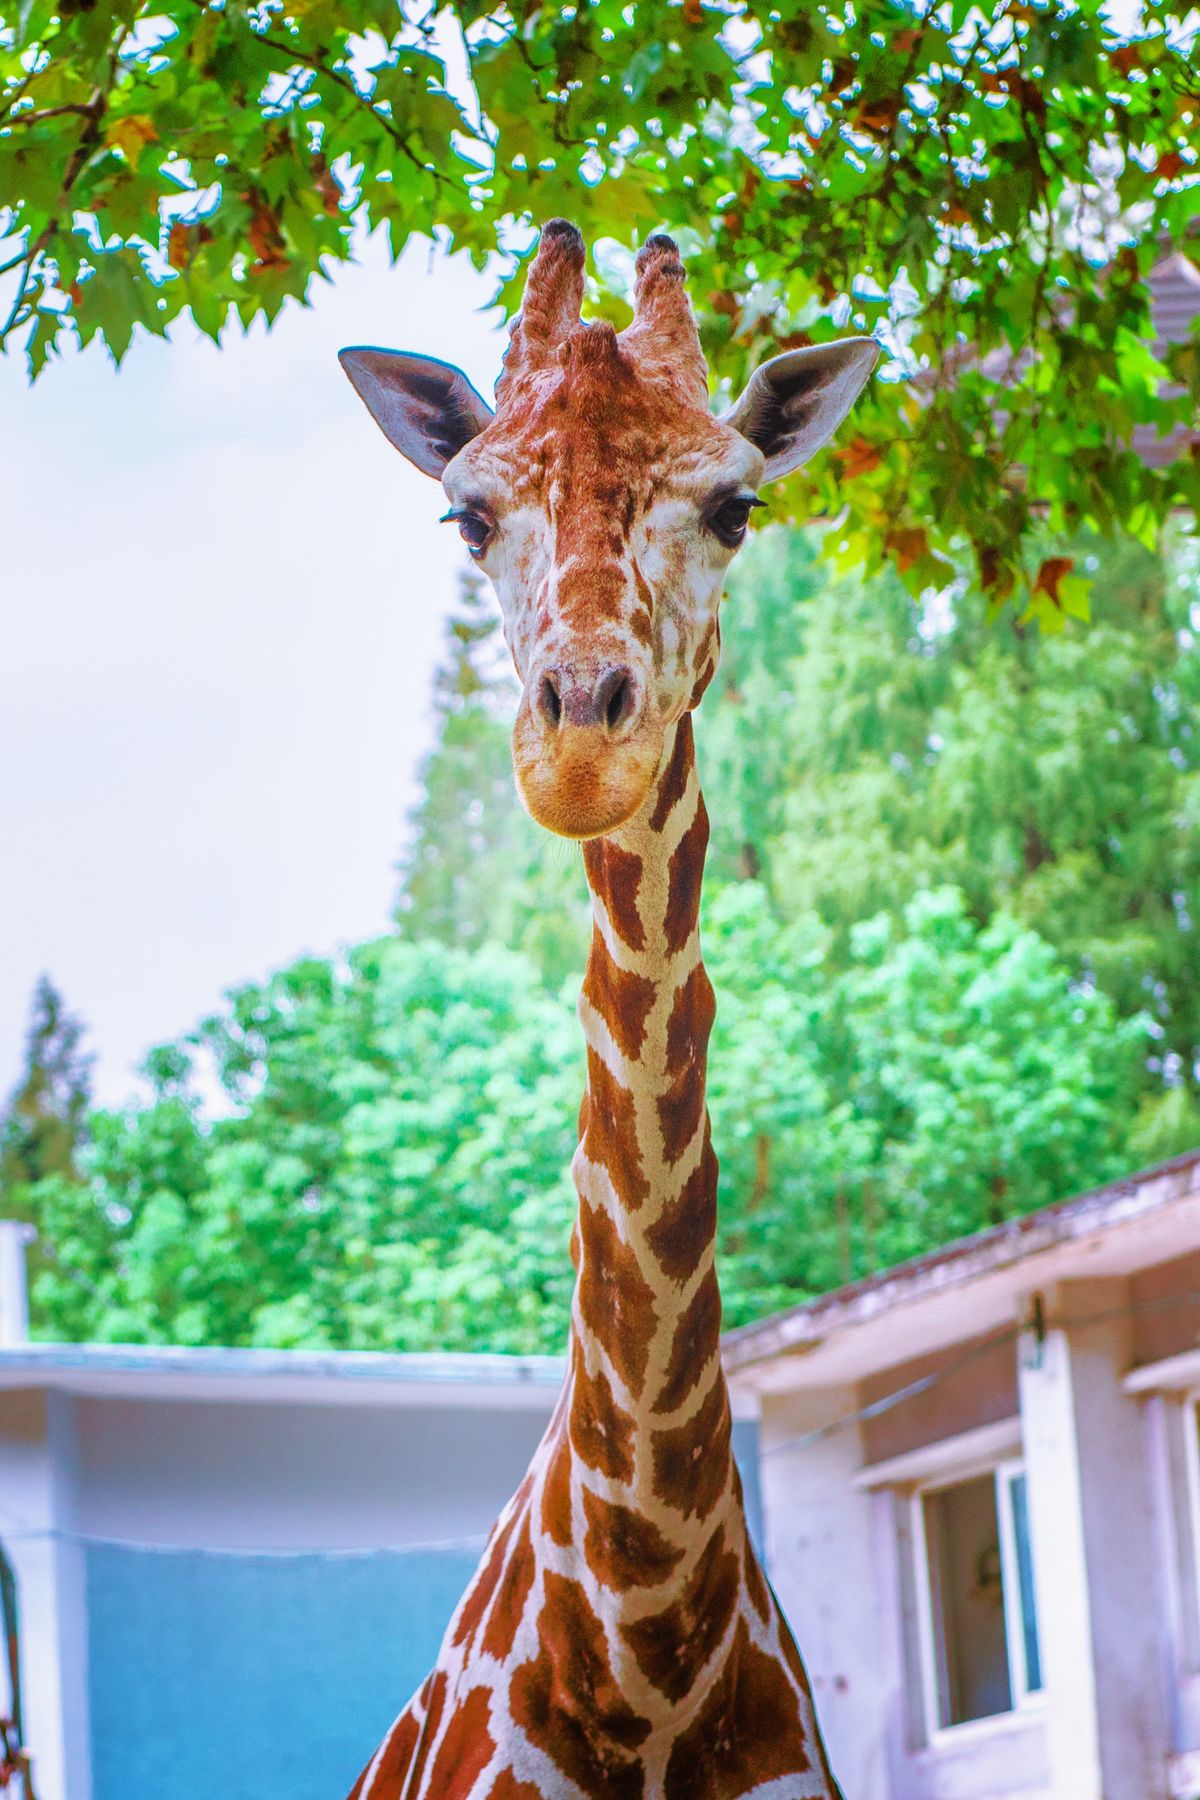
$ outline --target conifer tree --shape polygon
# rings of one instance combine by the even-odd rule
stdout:
[[[41,976],[32,998],[24,1071],[0,1119],[0,1203],[6,1213],[27,1215],[30,1203],[26,1190],[50,1176],[79,1180],[78,1151],[85,1137],[87,1117],[91,1102],[91,1056],[82,1049],[85,1026],[65,1009],[64,1000],[48,975]]]

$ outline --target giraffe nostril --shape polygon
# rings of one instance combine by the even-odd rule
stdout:
[[[610,732],[616,731],[632,713],[634,705],[634,687],[628,670],[621,668],[611,669],[603,678],[596,694],[596,710]]]
[[[562,718],[562,701],[558,686],[553,675],[548,673],[543,676],[539,689],[538,702],[540,711],[552,728],[557,729]]]
[[[616,686],[608,699],[606,710],[606,721],[610,731],[617,727],[625,713],[629,687],[627,679],[622,679]]]

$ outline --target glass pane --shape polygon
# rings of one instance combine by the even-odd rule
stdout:
[[[1022,1473],[1013,1477],[1009,1483],[1020,1605],[1026,1692],[1039,1692],[1043,1685],[1038,1636],[1032,1560],[1029,1532],[1026,1476]]]
[[[991,1473],[926,1495],[924,1502],[938,1679],[938,1722],[944,1726],[992,1716],[1012,1710],[1012,1689],[1008,1658],[995,1480]]]

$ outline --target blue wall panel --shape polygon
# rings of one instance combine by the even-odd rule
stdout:
[[[89,1674],[94,1800],[264,1800],[341,1800],[388,1725],[429,1670],[451,1613],[477,1561],[473,1552],[391,1553],[358,1557],[272,1557],[136,1551],[104,1547],[88,1551]]]
[[[473,1550],[286,1557],[139,1550],[105,1546],[87,1551],[88,1645],[94,1800],[341,1800],[390,1722],[424,1678],[436,1655],[448,1619],[478,1559]],[[734,1433],[753,1537],[762,1542],[755,1426],[738,1422]]]

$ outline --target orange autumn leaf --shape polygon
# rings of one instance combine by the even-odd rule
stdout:
[[[684,0],[683,11],[684,22],[690,26],[700,26],[703,22],[703,13],[701,0]]]
[[[855,128],[871,135],[883,136],[893,129],[897,121],[900,107],[900,96],[887,96],[860,106],[854,120]]]
[[[923,528],[903,528],[889,534],[885,540],[885,546],[895,559],[898,570],[903,574],[924,557],[928,549],[927,534]]]
[[[186,270],[191,254],[189,227],[181,221],[176,221],[171,227],[168,239],[167,258],[169,265],[178,271]]]
[[[1141,65],[1141,46],[1136,43],[1121,45],[1110,53],[1110,62],[1120,75],[1127,77],[1131,71]]]
[[[1185,166],[1184,159],[1179,153],[1172,151],[1159,156],[1156,170],[1156,174],[1168,180],[1173,179],[1181,173]]]
[[[852,478],[870,472],[882,462],[883,450],[863,437],[858,436],[842,449],[835,451],[835,458],[841,465],[844,476]]]
[[[121,117],[110,121],[105,132],[105,140],[110,146],[119,150],[131,167],[136,168],[142,151],[148,144],[158,141],[157,128],[149,117],[140,114]]]
[[[1003,560],[999,548],[993,544],[977,544],[976,549],[981,584],[993,603],[1000,604],[1012,591],[1016,581],[1011,566]]]
[[[1074,559],[1069,557],[1052,557],[1043,560],[1036,575],[1033,587],[1034,594],[1043,593],[1056,607],[1061,605],[1059,590],[1060,583],[1070,573],[1074,566]]]
[[[244,197],[254,208],[247,234],[256,258],[253,272],[258,273],[288,267],[288,259],[285,253],[285,243],[279,219],[274,209],[251,190]]]

